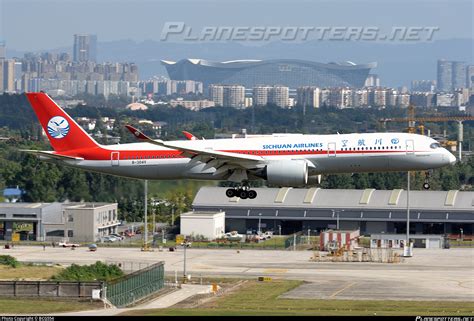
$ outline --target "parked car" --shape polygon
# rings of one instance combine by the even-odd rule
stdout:
[[[102,242],[115,242],[120,240],[116,237],[111,235],[106,236],[102,237]]]
[[[109,236],[113,236],[119,239],[119,240],[123,240],[125,238],[123,236],[115,233],[111,233],[110,235],[109,233]]]
[[[245,236],[240,234],[236,231],[232,231],[227,233],[226,233],[224,237],[229,241],[241,241],[244,237]]]
[[[65,247],[63,248],[70,247],[74,247],[72,248],[79,247],[80,247],[80,244],[76,243],[72,243],[66,242],[62,241],[64,242],[59,242],[58,245],[60,247]]]
[[[270,239],[273,235],[273,232],[271,231],[267,231],[263,233],[263,236],[267,237],[266,238],[266,239]]]
[[[124,235],[127,237],[131,237],[135,236],[135,233],[132,231],[127,230],[127,231],[124,232]]]

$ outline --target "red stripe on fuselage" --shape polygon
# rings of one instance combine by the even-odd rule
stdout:
[[[93,148],[72,150],[60,153],[63,155],[78,157],[82,157],[86,160],[111,160],[111,154],[114,152],[119,152],[119,160],[152,159],[185,158],[182,151],[176,150],[111,150],[97,147]],[[254,150],[222,150],[226,152],[238,154],[262,156],[316,155],[321,155],[334,154],[334,151],[322,150],[282,150],[276,151]],[[335,155],[348,154],[368,154],[391,153],[407,153],[407,150],[337,150]],[[424,152],[422,151],[414,151],[417,152]]]

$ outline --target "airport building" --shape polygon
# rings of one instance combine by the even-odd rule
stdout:
[[[376,67],[376,63],[361,64],[357,65],[351,62],[341,63],[322,63],[293,59],[255,60],[239,60],[220,62],[210,61],[202,59],[184,59],[177,62],[162,60],[171,80],[189,80],[200,81],[206,87],[212,84],[239,84],[247,88],[265,85],[273,86],[278,85],[295,89],[302,86],[331,87],[363,87],[371,69]]]
[[[117,233],[117,229],[120,224],[118,218],[117,203],[0,203],[0,240],[10,241],[31,240],[59,241],[66,238],[70,241],[77,242],[90,242],[99,241],[102,237],[113,233]]]
[[[407,192],[401,189],[391,190],[377,190],[373,189],[353,190],[311,188],[307,189],[287,188],[255,188],[258,195],[256,199],[227,198],[225,194],[226,188],[212,187],[202,187],[193,201],[193,211],[218,212],[225,212],[226,222],[226,232],[234,230],[244,233],[249,230],[258,230],[259,224],[262,230],[272,230],[277,233],[288,234],[309,229],[315,233],[328,229],[360,230],[361,234],[367,235],[377,233],[406,233],[407,203]],[[474,192],[452,190],[450,191],[410,191],[410,234],[460,234],[460,229],[466,236],[474,233]]]

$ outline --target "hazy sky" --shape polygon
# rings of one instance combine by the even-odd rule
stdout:
[[[435,40],[450,38],[473,38],[473,1],[469,0],[387,0],[370,0],[360,1],[352,0],[294,1],[222,0],[218,1],[206,0],[167,0],[161,1],[138,0],[0,0],[0,37],[6,41],[9,48],[17,50],[42,50],[72,45],[72,34],[77,33],[97,33],[99,42],[126,39],[141,41],[149,39],[159,40],[162,28],[165,22],[181,21],[197,30],[205,26],[371,26],[376,26],[382,29],[394,26],[436,26],[441,29],[435,35]]]

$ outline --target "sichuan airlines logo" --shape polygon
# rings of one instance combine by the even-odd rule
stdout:
[[[48,123],[47,129],[50,136],[56,139],[61,139],[65,137],[68,133],[70,129],[70,127],[68,122],[64,117],[58,116],[54,116],[56,117],[51,118]]]

